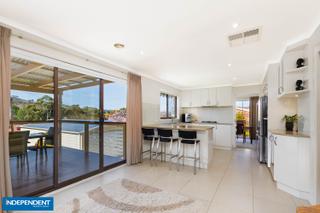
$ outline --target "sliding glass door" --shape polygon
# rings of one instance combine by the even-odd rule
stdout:
[[[52,148],[46,148],[45,143],[53,142],[54,138],[53,126],[54,124],[54,109],[53,77],[54,73],[52,67],[18,58],[12,58],[11,69],[12,67],[11,78],[11,117],[9,137],[9,148],[13,195],[18,196],[24,195],[43,190],[53,187],[54,182],[53,178],[54,168],[54,153]]]
[[[127,87],[126,83],[120,82],[116,82],[104,81],[103,88],[104,121],[103,142],[104,166],[110,166],[116,163],[122,162],[125,158],[125,150],[126,112],[126,107]]]
[[[126,108],[126,82],[119,83],[87,75],[18,58],[12,58],[12,65],[11,116],[9,137],[10,157],[13,190],[14,196],[34,195],[58,188],[98,173],[125,162]]]
[[[100,80],[97,78],[65,70],[59,69],[58,72],[58,86],[59,110],[59,142],[58,146],[59,150],[58,155],[59,160],[58,167],[59,165],[58,171],[59,183],[65,181],[90,173],[99,169],[99,87]]]

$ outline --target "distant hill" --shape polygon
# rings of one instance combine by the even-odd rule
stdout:
[[[16,106],[20,107],[26,104],[31,104],[35,102],[32,100],[27,100],[20,98],[17,96],[11,96],[11,102],[15,104]]]

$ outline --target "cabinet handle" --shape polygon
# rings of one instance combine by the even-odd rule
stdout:
[[[277,145],[277,141],[276,143],[277,137],[272,134],[269,136],[269,140],[276,145]]]

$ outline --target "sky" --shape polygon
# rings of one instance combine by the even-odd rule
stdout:
[[[239,108],[249,108],[250,102],[249,100],[242,100],[240,101],[236,101],[236,107]]]
[[[99,108],[99,86],[93,86],[95,87],[76,89],[74,90],[64,91],[62,100],[63,104],[70,105],[77,104],[84,108],[86,106]],[[127,87],[126,83],[115,82],[109,83],[104,85],[104,105],[105,110],[119,109],[120,108],[126,107],[127,91]],[[33,100],[35,101],[45,95],[54,96],[51,94],[39,93],[15,90],[11,90],[11,96],[17,96],[20,98],[27,100]]]

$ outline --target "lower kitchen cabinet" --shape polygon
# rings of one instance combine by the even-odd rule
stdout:
[[[230,124],[217,124],[213,131],[213,138],[214,148],[223,149],[228,149],[228,150],[232,149],[233,143],[235,139],[234,125]]]
[[[310,176],[310,138],[296,137],[279,135],[275,135],[274,144],[274,179],[276,180],[278,188],[287,192],[297,197],[305,199],[309,199],[310,193],[310,185],[311,181]]]

